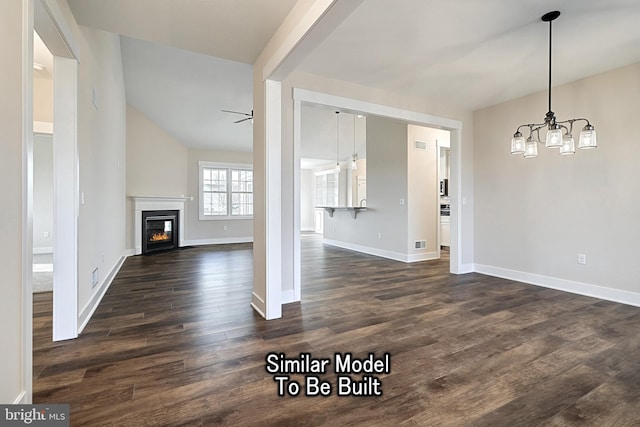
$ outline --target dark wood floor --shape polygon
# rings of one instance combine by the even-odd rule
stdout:
[[[70,404],[72,425],[167,426],[231,425],[235,426],[392,425],[477,425],[488,426],[553,425],[629,426],[640,424],[640,309],[476,274],[449,275],[447,262],[435,261],[405,264],[324,246],[315,238],[303,236],[303,303],[287,305],[280,320],[265,322],[249,306],[252,283],[252,254],[250,244],[192,248],[170,253],[128,258],[80,339],[58,343],[51,343],[51,294],[34,295],[34,402]],[[337,352],[363,357],[370,352],[391,354],[391,373],[379,375],[383,396],[369,397],[313,397],[278,397],[276,384],[264,365],[268,352],[283,352],[291,358],[305,351],[315,358],[330,358]],[[336,384],[331,369],[323,378]]]

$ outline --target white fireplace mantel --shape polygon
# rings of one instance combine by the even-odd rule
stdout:
[[[185,233],[184,226],[184,216],[185,201],[190,199],[189,197],[155,196],[149,196],[133,195],[129,197],[134,201],[134,231],[135,255],[142,254],[142,212],[153,210],[179,210],[179,216],[178,226],[179,234],[179,239],[178,246],[183,247]]]

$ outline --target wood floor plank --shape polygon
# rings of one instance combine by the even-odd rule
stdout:
[[[212,426],[437,425],[511,426],[516,425],[611,425],[632,426],[640,424],[640,309],[479,274],[449,275],[447,251],[440,260],[406,264],[323,245],[315,235],[302,234],[302,302],[283,306],[283,318],[267,322],[251,309],[253,253],[250,244],[206,246],[128,258],[79,339],[57,343],[51,342],[51,293],[34,295],[34,403],[70,403],[72,426]],[[330,397],[277,396],[277,384],[265,368],[265,357],[271,352],[297,358],[301,353],[332,359],[335,353],[352,353],[354,357],[391,353],[391,372],[377,375],[382,384],[382,395],[367,397],[337,397],[337,375],[332,368],[321,377],[333,385]],[[291,379],[304,383],[304,375],[290,375]]]

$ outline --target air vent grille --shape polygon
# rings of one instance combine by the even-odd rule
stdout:
[[[416,140],[415,143],[415,149],[420,150],[426,150],[427,148],[427,143],[423,141],[420,141]]]

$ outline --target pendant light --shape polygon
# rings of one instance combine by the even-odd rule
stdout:
[[[353,150],[351,168],[353,170],[357,170],[357,163],[356,142],[356,116],[354,113],[353,118]]]
[[[335,111],[336,117],[336,127],[337,131],[336,136],[336,165],[335,169],[337,173],[340,173],[341,167],[340,168],[339,155],[339,134],[340,136],[339,127],[339,116],[340,112],[339,111]]]
[[[551,109],[551,87],[552,67],[552,22],[560,16],[560,11],[552,11],[542,16],[541,21],[549,23],[549,64],[548,87],[548,111],[545,116],[543,123],[521,124],[516,130],[511,141],[511,154],[523,154],[525,158],[537,157],[537,144],[540,142],[539,131],[546,127],[547,131],[545,139],[545,147],[550,148],[559,148],[560,155],[569,155],[575,153],[575,142],[572,135],[573,123],[577,121],[582,121],[587,122],[580,133],[578,148],[582,149],[597,148],[596,133],[594,128],[587,119],[583,118],[570,119],[562,121],[558,121],[554,113]],[[524,127],[529,127],[529,137],[525,140],[523,135],[519,130]],[[568,123],[568,127],[564,125]]]

